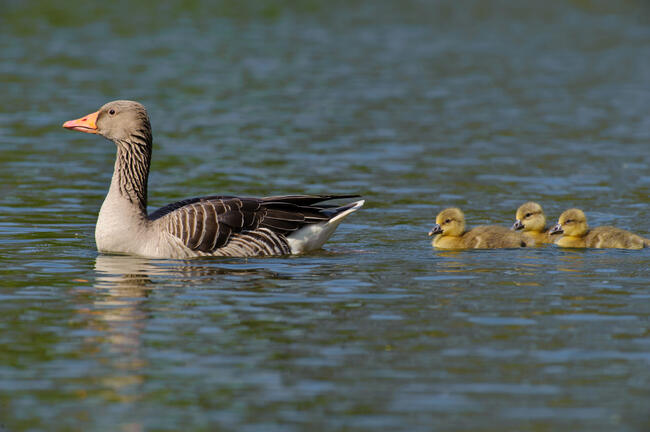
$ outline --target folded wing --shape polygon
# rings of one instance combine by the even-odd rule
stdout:
[[[194,198],[168,205],[151,214],[149,218],[170,234],[177,238],[189,249],[208,255],[239,256],[278,255],[292,253],[287,239],[288,235],[308,225],[325,222],[336,216],[340,207],[319,203],[332,199],[357,197],[354,195],[294,195],[259,198],[243,198],[228,196],[214,196]]]

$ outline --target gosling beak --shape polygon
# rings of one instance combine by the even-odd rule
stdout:
[[[99,111],[87,115],[75,120],[66,121],[62,126],[67,129],[96,134],[98,133],[96,123]]]
[[[554,234],[561,234],[564,232],[560,223],[558,223],[550,230],[549,234],[553,235]]]
[[[433,236],[433,235],[442,233],[443,230],[439,224],[435,224],[431,230],[428,234],[429,236]]]
[[[517,219],[513,225],[511,229],[514,230],[519,230],[524,228],[524,224],[520,221],[522,220]]]

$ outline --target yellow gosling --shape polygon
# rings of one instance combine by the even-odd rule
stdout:
[[[436,223],[429,233],[429,236],[435,236],[432,242],[433,247],[444,249],[466,249],[470,248],[477,249],[510,248],[516,248],[530,246],[534,244],[533,240],[525,237],[520,233],[512,231],[504,227],[493,225],[477,227],[469,231],[465,231],[465,218],[463,212],[457,208],[449,208],[440,212],[436,218]]]
[[[609,226],[604,226],[590,229],[587,223],[586,216],[582,210],[573,208],[567,210],[561,214],[557,224],[550,232],[551,235],[560,237],[554,243],[560,247],[579,248],[606,248],[639,249],[646,247],[650,247],[650,239],[647,239],[625,230]]]
[[[553,243],[553,239],[549,233],[550,229],[546,228],[546,220],[544,212],[540,204],[533,202],[527,202],[519,207],[516,212],[516,220],[512,227],[513,230],[521,230],[525,235],[534,239],[536,244],[540,245],[546,243]]]

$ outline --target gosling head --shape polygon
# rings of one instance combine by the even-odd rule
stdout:
[[[516,212],[516,220],[512,228],[514,230],[519,230],[537,232],[541,232],[544,230],[546,223],[545,215],[542,208],[538,203],[532,202],[527,202],[519,207]]]
[[[125,100],[118,100],[107,103],[97,111],[75,120],[66,121],[63,125],[64,128],[88,133],[98,134],[116,142],[130,142],[136,140],[151,142],[151,129],[148,115],[144,106],[137,102]]]
[[[550,232],[550,234],[563,234],[567,236],[571,236],[580,237],[585,235],[588,230],[588,226],[585,214],[582,210],[573,208],[575,209],[568,209],[561,214],[557,223]]]
[[[458,208],[448,208],[439,213],[436,218],[436,223],[429,233],[429,236],[439,234],[445,236],[461,236],[465,230],[465,218],[463,212]]]

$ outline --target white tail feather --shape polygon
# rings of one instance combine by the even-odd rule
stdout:
[[[301,253],[321,248],[322,246],[334,232],[338,226],[346,216],[362,207],[365,201],[361,200],[356,202],[348,209],[338,214],[334,217],[326,222],[308,225],[293,233],[287,237],[289,245],[293,254]]]

